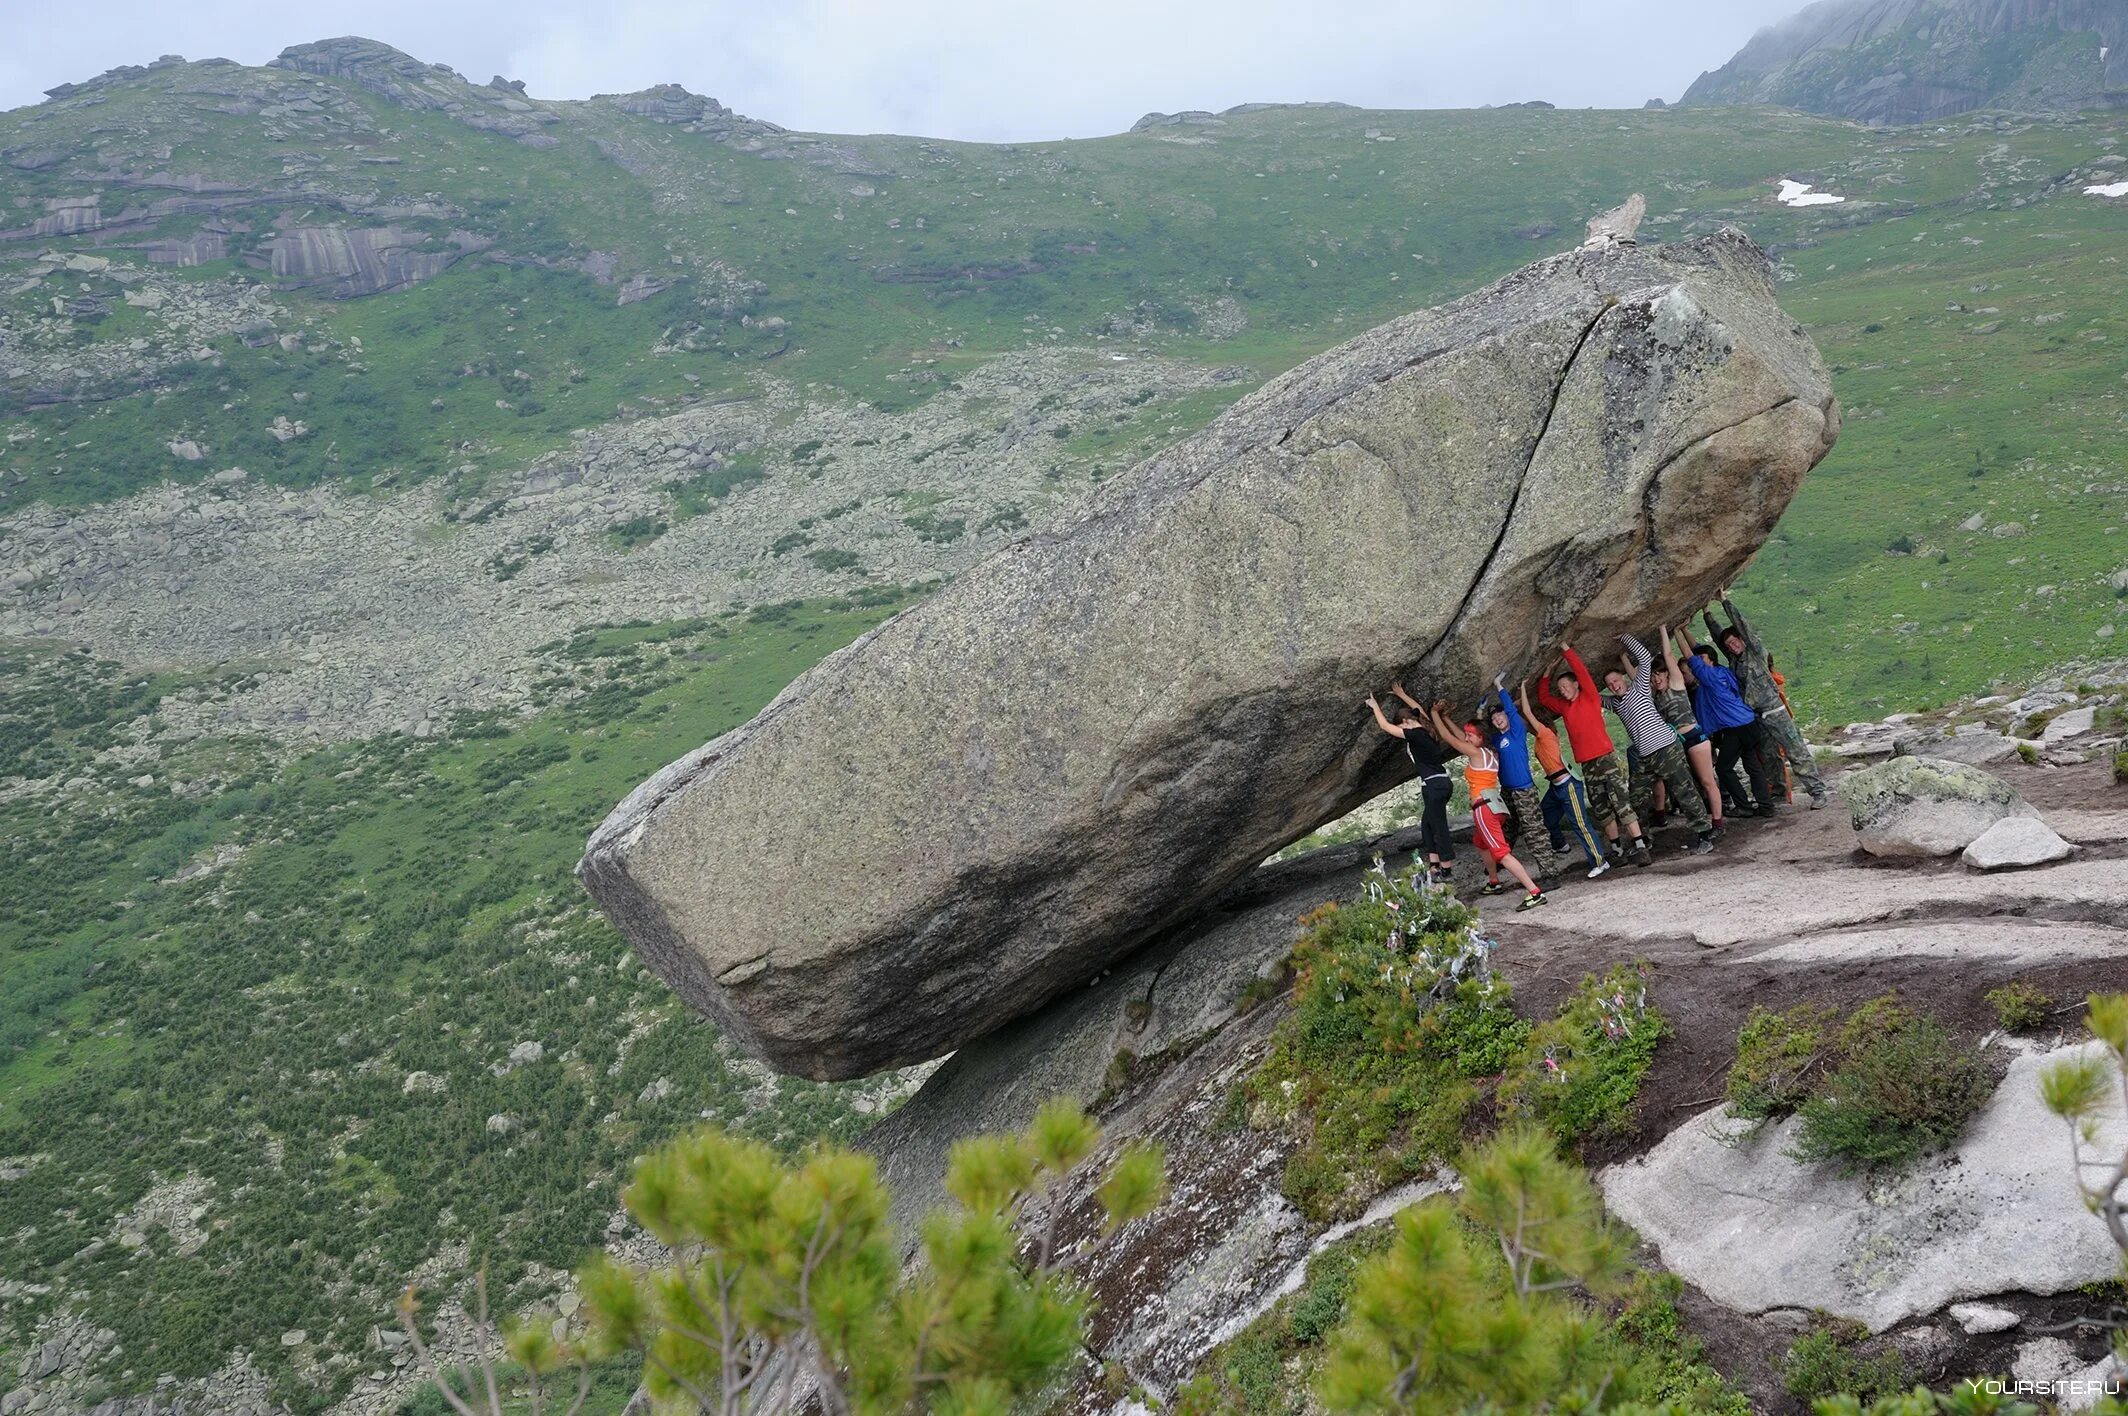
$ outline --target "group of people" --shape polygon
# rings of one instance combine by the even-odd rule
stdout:
[[[1510,693],[1503,672],[1473,718],[1458,722],[1444,699],[1423,707],[1397,682],[1391,712],[1372,694],[1366,700],[1381,731],[1400,740],[1419,773],[1422,797],[1421,846],[1429,884],[1446,885],[1455,855],[1446,812],[1454,789],[1448,765],[1460,759],[1473,813],[1472,840],[1486,867],[1485,895],[1504,893],[1503,870],[1525,893],[1520,910],[1547,903],[1541,880],[1561,873],[1576,846],[1589,879],[1628,861],[1643,867],[1652,862],[1651,832],[1680,815],[1691,830],[1685,851],[1706,855],[1722,839],[1730,816],[1774,816],[1777,802],[1804,791],[1813,809],[1825,801],[1828,790],[1786,702],[1784,681],[1755,631],[1725,592],[1718,600],[1727,623],[1705,611],[1709,642],[1694,643],[1681,628],[1662,627],[1659,658],[1634,634],[1622,634],[1619,662],[1598,679],[1571,645],[1536,687],[1537,706],[1563,724],[1572,766],[1557,734],[1532,704],[1527,680]],[[1621,751],[1606,710],[1624,731]],[[1515,852],[1522,845],[1536,872]]]

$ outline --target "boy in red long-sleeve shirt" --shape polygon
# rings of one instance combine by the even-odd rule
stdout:
[[[1564,652],[1566,667],[1538,686],[1539,703],[1564,721],[1571,750],[1582,769],[1584,785],[1592,809],[1608,839],[1615,847],[1622,827],[1631,840],[1635,865],[1647,865],[1652,858],[1642,837],[1641,825],[1632,807],[1628,773],[1609,734],[1599,688],[1578,652],[1569,645]]]

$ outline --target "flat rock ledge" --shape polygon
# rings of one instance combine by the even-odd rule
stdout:
[[[1609,1208],[1659,1250],[1664,1266],[1735,1312],[1820,1310],[1863,1323],[1874,1333],[1961,1301],[2010,1293],[2055,1294],[2118,1276],[2121,1258],[2102,1225],[2084,1206],[2072,1177],[2068,1128],[2041,1104],[2038,1087],[2043,1066],[2078,1049],[2019,1055],[1954,1152],[1924,1161],[1906,1174],[1874,1180],[1841,1177],[1829,1167],[1793,1158],[1794,1120],[1757,1131],[1715,1107],[1681,1126],[1644,1156],[1609,1168],[1598,1177]],[[2116,1154],[2128,1140],[2128,1124],[2116,1093],[2101,1124],[2094,1154]]]

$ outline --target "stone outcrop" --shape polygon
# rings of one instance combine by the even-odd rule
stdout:
[[[355,228],[335,226],[295,226],[278,233],[260,247],[260,255],[276,280],[290,287],[326,287],[331,296],[344,299],[397,290],[434,277],[467,252],[484,248],[487,239],[456,231],[450,241],[438,241],[424,232],[393,227]]]
[[[397,106],[411,110],[441,112],[477,130],[499,133],[532,147],[556,147],[559,140],[541,130],[543,125],[559,122],[559,115],[527,102],[516,88],[478,87],[445,65],[428,64],[380,42],[353,36],[289,46],[269,66],[347,80]]]
[[[593,100],[659,124],[682,127],[726,142],[741,137],[769,137],[786,131],[777,125],[743,116],[709,96],[696,94],[677,83],[665,83],[632,93],[595,95]]]
[[[2034,815],[2014,788],[1977,767],[1947,759],[1919,756],[1900,756],[1843,777],[1838,786],[1863,850],[1873,855],[1895,858],[1922,858],[1960,853],[2003,819]]]
[[[1973,869],[1985,871],[2033,867],[2065,859],[2073,853],[2073,847],[2044,822],[2034,817],[2014,816],[1998,821],[1966,847],[1961,855],[1964,863]]]
[[[818,1078],[848,1077],[943,1053],[1072,988],[1244,875],[1271,852],[1407,778],[1409,760],[1368,725],[1360,698],[1402,676],[1418,693],[1472,701],[1494,671],[1535,672],[1564,638],[1602,654],[1618,631],[1682,617],[1751,555],[1837,432],[1837,411],[1818,352],[1775,304],[1764,255],[1737,231],[1675,246],[1563,254],[1449,306],[1405,316],[1276,379],[1206,429],[1112,483],[1073,525],[1021,541],[792,684],[757,720],[674,763],[631,795],[589,841],[580,876],[654,970],[771,1064]]]
[[[2020,786],[2089,852],[2071,864],[2012,878],[1856,868],[1848,825],[1831,812],[1734,823],[1720,852],[1704,860],[1667,852],[1634,879],[1562,883],[1550,908],[1530,914],[1478,902],[1521,1011],[1542,1018],[1573,981],[1629,958],[1647,961],[1653,1001],[1674,1027],[1641,1089],[1633,1130],[1599,1178],[1660,1254],[1644,1266],[1682,1275],[1686,1319],[1761,1410],[1779,1406],[1779,1377],[1738,1354],[1761,1352],[1777,1365],[1817,1304],[1866,1321],[1915,1356],[1915,1378],[1945,1387],[1961,1373],[2006,1370],[2038,1335],[2092,1310],[2076,1275],[2114,1272],[2103,1224],[2076,1203],[2065,1126],[2039,1106],[2032,1079],[2062,1044],[2001,1044],[2025,1049],[1954,1149],[1903,1172],[1854,1181],[1786,1156],[1792,1137],[1771,1128],[1732,1150],[1714,1140],[1733,1125],[1705,1107],[1752,1009],[1806,999],[1852,1004],[1892,987],[1922,1012],[1952,1013],[2003,981],[2040,978],[2063,999],[2115,986],[2128,949],[2128,873],[2117,852],[2128,839],[2128,804],[2107,795],[2099,762],[2065,770],[2013,764]],[[1306,1256],[1453,1181],[1443,1170],[1353,1202],[1359,1215],[1325,1227],[1283,1194],[1285,1165],[1304,1137],[1250,1101],[1289,1005],[1272,981],[1310,910],[1360,892],[1362,863],[1377,849],[1400,862],[1415,832],[1315,853],[1269,867],[1096,981],[961,1049],[864,1138],[892,1191],[905,1243],[919,1214],[947,1202],[938,1175],[953,1144],[967,1136],[1023,1128],[1050,1094],[1074,1095],[1098,1113],[1108,1149],[1035,1206],[1033,1226],[1059,1214],[1059,1250],[1099,1301],[1084,1363],[1052,1409],[1081,1416],[1117,1410],[1109,1375],[1117,1370],[1164,1402],[1190,1374],[1220,1370],[1247,1349],[1214,1350],[1308,1280]],[[1165,1146],[1174,1191],[1167,1203],[1090,1255],[1074,1246],[1100,1229],[1095,1190],[1112,1149],[1149,1138]],[[2128,1141],[2116,1096],[2100,1143]],[[1681,934],[1683,924],[1717,921],[1726,937]],[[2102,1337],[2076,1337],[2088,1364]]]

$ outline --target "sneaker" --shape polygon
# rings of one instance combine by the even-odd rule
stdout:
[[[1761,818],[1773,818],[1778,814],[1774,805],[1770,803],[1761,803],[1756,808],[1753,814]]]
[[[1707,835],[1707,840],[1711,843],[1718,843],[1726,837],[1726,827],[1724,822],[1716,821]]]
[[[1548,904],[1548,898],[1542,891],[1529,894],[1517,906],[1517,912],[1525,912]]]
[[[1686,849],[1688,853],[1697,856],[1711,854],[1714,848],[1710,833],[1699,835]]]
[[[1481,887],[1479,893],[1484,896],[1496,896],[1505,892],[1508,887],[1501,881],[1493,880]]]
[[[1644,868],[1652,864],[1653,856],[1645,841],[1637,845],[1631,855],[1632,863],[1637,867]]]
[[[1586,875],[1588,879],[1596,879],[1609,872],[1612,867],[1610,860],[1603,860],[1596,863],[1588,869]]]
[[[1668,825],[1668,811],[1657,811],[1652,813],[1652,823],[1655,828],[1660,829]]]
[[[1819,809],[1825,805],[1827,800],[1827,793],[1821,791],[1810,795],[1809,802],[1809,809],[1814,811]]]

